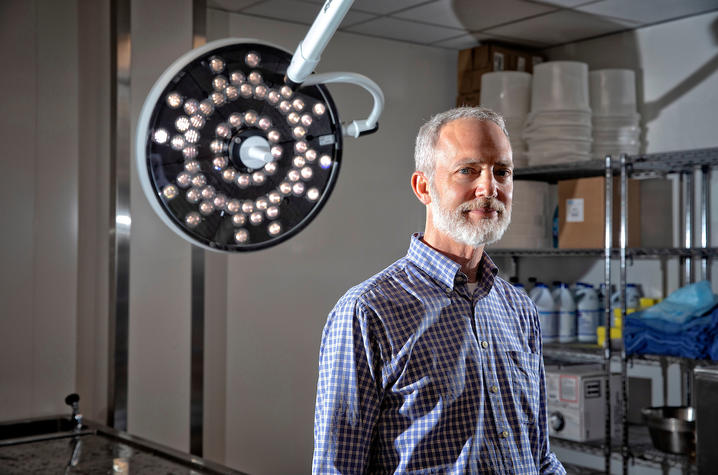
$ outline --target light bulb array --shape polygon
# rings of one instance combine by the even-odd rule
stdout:
[[[284,75],[291,58],[289,53],[270,45],[239,43],[206,51],[185,64],[163,87],[149,117],[145,147],[147,172],[155,197],[175,230],[201,246],[224,251],[240,251],[260,249],[283,241],[306,226],[321,208],[336,179],[341,152],[341,128],[332,100],[325,88],[319,85],[293,89],[284,83]],[[261,167],[244,159],[242,144],[251,137],[259,137],[267,144],[266,155],[253,150],[264,158]]]

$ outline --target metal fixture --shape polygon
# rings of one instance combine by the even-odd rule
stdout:
[[[307,226],[325,204],[337,179],[341,157],[343,135],[357,137],[376,131],[384,100],[382,91],[376,83],[361,75],[348,72],[311,74],[318,63],[322,52],[351,5],[353,0],[334,1],[325,4],[293,56],[282,48],[255,39],[226,39],[213,42],[188,52],[173,63],[159,78],[149,93],[139,117],[136,144],[136,158],[141,185],[154,210],[173,231],[193,244],[213,251],[234,252],[258,250],[283,242]],[[337,82],[357,85],[369,91],[375,102],[367,119],[340,123],[336,107],[324,84]]]
[[[82,425],[83,417],[79,412],[79,395],[75,393],[72,393],[65,397],[65,404],[71,406],[72,410],[71,419],[75,424],[75,430],[78,431],[82,429]]]

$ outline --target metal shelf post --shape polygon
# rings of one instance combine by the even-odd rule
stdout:
[[[611,301],[611,261],[613,238],[613,222],[612,218],[613,206],[613,176],[612,159],[609,154],[605,159],[605,217],[604,236],[605,240],[604,255],[604,278],[605,282],[604,305],[606,336],[603,347],[606,376],[605,385],[605,412],[606,410],[604,444],[603,451],[605,459],[605,472],[609,475],[611,464],[611,449],[612,445],[611,436],[611,351],[610,335],[612,326]]]
[[[705,165],[702,168],[701,205],[701,248],[709,248],[711,243],[710,228],[710,198],[711,176],[711,171],[709,166]],[[701,260],[701,278],[704,280],[711,280],[711,266],[712,262],[710,256],[704,256]]]
[[[681,172],[681,187],[683,204],[682,208],[683,214],[683,248],[691,248],[693,244],[693,225],[695,201],[694,198],[694,190],[693,169]],[[694,282],[692,263],[692,257],[681,258],[681,266],[680,287],[688,284]]]
[[[620,161],[621,168],[620,177],[620,198],[621,202],[620,209],[620,298],[622,321],[621,329],[624,327],[627,313],[627,300],[626,296],[627,278],[626,256],[627,238],[627,220],[628,198],[627,181],[628,183],[628,171],[627,158],[625,154],[620,154]],[[618,409],[621,414],[622,436],[621,450],[622,458],[622,469],[624,475],[628,474],[629,451],[628,444],[628,436],[627,403],[628,399],[627,390],[627,362],[625,346],[621,338],[621,405]]]

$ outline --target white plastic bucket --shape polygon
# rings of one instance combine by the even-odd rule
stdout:
[[[636,113],[636,98],[635,75],[634,71],[629,69],[602,69],[589,72],[590,107],[594,116],[629,115]]]
[[[535,65],[532,84],[531,111],[574,110],[590,110],[588,84],[588,67],[586,63],[571,61],[551,61]]]
[[[480,104],[501,114],[506,118],[523,118],[528,114],[530,105],[531,89],[531,77],[530,73],[515,71],[500,71],[482,74],[481,80]]]

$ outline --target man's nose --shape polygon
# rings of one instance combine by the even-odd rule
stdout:
[[[481,173],[475,190],[475,197],[497,197],[497,183],[495,178],[491,172],[487,171]]]

